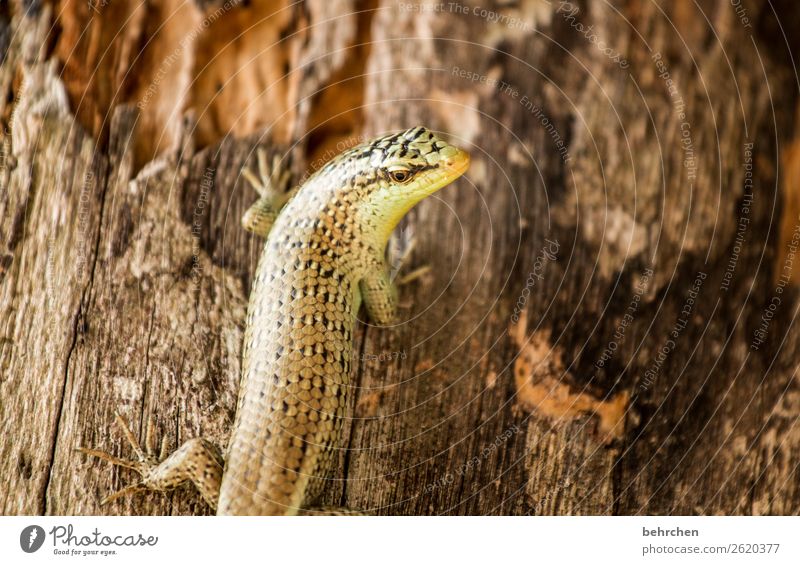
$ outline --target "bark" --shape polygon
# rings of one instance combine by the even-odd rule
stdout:
[[[358,391],[338,474],[320,502],[385,514],[797,514],[800,500],[795,470],[800,462],[797,294],[792,238],[798,225],[797,87],[792,60],[797,46],[786,34],[798,20],[795,6],[746,3],[740,13],[726,0],[691,3],[566,3],[398,4],[386,1],[224,4],[220,2],[63,2],[17,2],[0,9],[0,114],[4,120],[0,187],[0,508],[4,514],[209,514],[193,489],[128,497],[101,508],[100,498],[136,479],[133,473],[76,454],[77,446],[96,446],[126,458],[133,455],[113,417],[119,411],[139,437],[162,436],[170,447],[201,434],[225,447],[235,413],[246,302],[262,243],[239,228],[239,218],[255,196],[240,174],[259,146],[288,160],[297,180],[360,138],[421,124],[447,133],[474,156],[468,176],[418,207],[402,225],[418,238],[412,266],[433,265],[430,275],[401,289],[401,323],[388,329],[361,324],[356,341]]]

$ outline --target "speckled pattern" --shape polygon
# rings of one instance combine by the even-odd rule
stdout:
[[[362,299],[373,322],[388,323],[394,317],[396,294],[385,259],[386,244],[395,225],[418,202],[458,178],[469,167],[469,155],[421,126],[377,138],[338,155],[287,197],[274,186],[286,176],[275,169],[268,175],[261,157],[262,195],[243,218],[244,227],[267,237],[252,289],[246,326],[243,369],[237,413],[224,470],[216,447],[204,440],[192,440],[168,457],[158,460],[142,451],[123,422],[119,419],[140,461],[127,462],[93,449],[84,452],[136,470],[143,479],[108,498],[143,489],[165,490],[190,479],[220,515],[279,515],[313,511],[308,508],[334,470],[332,466],[345,418],[352,414],[351,373],[353,332]],[[346,510],[326,508],[319,512],[342,515]]]
[[[386,243],[394,226],[415,203],[459,177],[469,163],[467,154],[420,127],[374,140],[343,153],[308,180],[279,215],[269,235],[253,285],[247,323],[244,368],[239,404],[218,506],[219,514],[276,514],[295,513],[317,494],[323,479],[331,473],[332,449],[338,445],[345,416],[352,413],[351,374],[352,334],[362,296],[372,317],[381,324],[390,321],[394,310],[393,292],[384,258]]]

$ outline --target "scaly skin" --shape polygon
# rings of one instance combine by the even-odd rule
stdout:
[[[295,514],[308,508],[333,470],[334,448],[339,446],[344,419],[352,415],[351,372],[353,332],[362,300],[375,323],[388,324],[395,314],[395,292],[384,257],[387,241],[396,224],[415,204],[458,178],[467,169],[470,156],[421,127],[375,139],[341,154],[307,180],[281,209],[285,197],[273,191],[280,178],[274,174],[259,199],[243,218],[244,227],[268,237],[259,264],[252,289],[245,336],[243,372],[236,419],[223,472],[218,451],[207,440],[191,440],[163,462],[143,454],[130,433],[126,432],[139,456],[139,463],[125,462],[94,450],[83,451],[138,470],[143,480],[110,497],[141,489],[165,490],[190,479],[219,514],[252,515]]]

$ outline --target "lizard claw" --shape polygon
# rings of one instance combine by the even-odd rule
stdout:
[[[424,265],[400,277],[400,273],[407,264],[416,245],[416,240],[413,227],[407,227],[398,233],[396,232],[391,235],[387,248],[387,259],[390,269],[390,280],[394,281],[399,286],[408,284],[422,277],[430,271],[430,265]]]
[[[104,506],[126,495],[148,490],[146,484],[142,481],[122,488],[106,496],[100,501],[100,505]]]
[[[114,420],[119,425],[136,456],[135,460],[122,459],[100,450],[78,447],[77,451],[109,462],[113,465],[131,469],[140,475],[140,480],[106,496],[100,503],[104,505],[128,494],[145,491],[167,492],[188,481],[193,482],[211,508],[216,508],[224,463],[220,450],[210,442],[201,438],[196,438],[186,441],[174,452],[167,456],[167,444],[162,439],[160,453],[157,457],[154,452],[154,433],[155,427],[152,417],[148,422],[144,450],[140,445],[123,418],[117,413]]]
[[[272,166],[267,166],[267,158],[266,151],[260,147],[257,150],[258,176],[249,168],[242,169],[242,174],[258,193],[262,197],[276,202],[285,196],[291,180],[291,171],[287,168],[281,167],[281,158],[276,154],[273,158]]]
[[[143,449],[120,414],[115,413],[115,421],[122,431],[136,455],[136,460],[125,459],[114,456],[104,451],[82,447],[76,447],[77,452],[106,461],[113,465],[133,470],[141,476],[142,480],[136,483],[127,486],[107,496],[99,504],[105,505],[127,494],[150,489],[148,477],[164,457],[166,443],[162,440],[160,457],[156,457],[153,452],[153,434],[154,424],[151,418],[148,424],[148,429],[145,439],[145,448]]]

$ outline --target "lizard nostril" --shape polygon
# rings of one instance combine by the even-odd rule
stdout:
[[[470,161],[470,157],[468,153],[460,149],[456,149],[453,155],[449,155],[443,160],[443,164],[446,168],[456,170],[458,171],[466,169]]]

